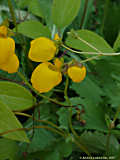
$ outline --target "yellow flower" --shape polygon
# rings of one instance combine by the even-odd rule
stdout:
[[[6,37],[7,35],[7,27],[3,25],[1,26],[0,27],[0,36]]]
[[[19,66],[19,61],[16,55],[17,54],[12,54],[6,63],[5,63],[1,65],[0,64],[0,69],[1,69],[8,72],[9,73],[14,73],[18,70]]]
[[[57,69],[60,70],[63,64],[63,63],[59,58],[55,58],[54,63]]]
[[[54,37],[55,42],[56,41],[60,41],[61,39],[58,34],[57,32]]]
[[[31,41],[31,45],[28,56],[32,61],[39,62],[43,62],[51,60],[55,55],[56,51],[57,51],[57,47],[56,47],[54,42],[53,41],[49,39],[44,37],[39,37],[41,38],[38,38],[34,40]]]
[[[7,37],[7,28],[5,26],[1,26],[0,29],[0,69],[1,69],[8,72],[8,73],[12,73],[16,72],[19,66],[19,61],[16,55],[15,54],[15,43],[13,39],[9,37]]]
[[[62,75],[60,71],[51,63],[47,62],[46,62],[39,64],[33,72],[32,75],[31,80],[33,88],[34,88],[41,93],[47,92],[49,91],[57,85],[62,81]]]
[[[86,75],[86,67],[84,66],[81,67],[77,66],[74,65],[74,66],[69,67],[67,73],[68,71],[68,76],[71,78],[73,82],[81,82],[83,79],[84,81],[84,79]]]

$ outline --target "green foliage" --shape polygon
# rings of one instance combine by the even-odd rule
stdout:
[[[118,51],[120,48],[120,33],[119,33],[115,42],[114,43],[114,47],[113,47],[115,51]]]
[[[0,81],[0,98],[1,102],[8,106],[11,110],[16,111],[22,111],[30,108],[35,104],[34,99],[34,98],[30,92],[26,89],[20,85],[16,84],[17,83],[10,82]]]
[[[10,130],[13,130],[17,129],[22,128],[22,125],[21,124],[17,119],[8,106],[0,101],[0,132],[6,132]],[[26,142],[30,142],[29,141],[24,131],[16,131],[14,132],[8,133],[4,135],[4,137],[14,140]]]
[[[71,32],[66,41],[66,44],[71,47],[75,49],[81,50],[87,52],[101,52],[110,53],[108,52],[112,53],[114,52],[113,50],[105,40],[101,37],[95,33],[91,31],[87,30],[78,30],[78,31],[71,33],[73,32]]]
[[[7,0],[0,0],[0,23],[9,24],[9,34],[12,35],[16,43],[16,52],[20,61],[20,73],[25,73],[20,77],[19,73],[9,74],[0,70],[0,156],[0,160],[19,160],[23,159],[30,160],[67,160],[78,159],[85,154],[89,156],[90,154],[94,157],[98,156],[115,156],[116,160],[118,160],[120,156],[120,146],[119,142],[120,136],[119,126],[120,120],[119,110],[120,102],[120,56],[113,56],[120,51],[120,36],[119,32],[120,26],[119,20],[120,12],[120,5],[119,1],[90,0],[14,0],[9,1],[12,5],[8,5]],[[53,40],[56,46],[59,47],[55,56],[62,59],[64,62],[61,71],[63,76],[60,85],[50,91],[50,92],[42,94],[36,91],[31,84],[30,79],[33,69],[38,65],[28,59],[28,55],[31,39],[42,37],[46,37]],[[80,67],[83,65],[87,68],[87,73],[85,79],[79,83],[76,83],[69,79],[69,84],[66,84],[65,79],[67,76],[67,68],[72,65],[76,65]],[[55,32],[59,34],[61,41],[54,41]],[[112,56],[103,55],[104,53],[109,54],[113,53]],[[94,58],[94,51],[95,55],[101,58]],[[26,133],[23,128],[23,127],[28,129]],[[38,75],[37,79],[43,78]],[[14,17],[17,25],[15,27]],[[56,68],[52,68],[53,72]],[[50,61],[53,63],[54,59]]]
[[[8,159],[11,160],[15,160],[17,157],[16,156],[19,149],[19,148],[16,142],[14,141],[2,138],[0,138],[0,149],[1,147],[0,152],[0,160],[4,160]]]
[[[76,16],[78,13],[80,6],[81,0],[74,1],[70,0],[53,0],[52,16],[53,22],[53,23],[57,25],[58,28],[62,28],[70,24]]]
[[[50,32],[48,28],[41,23],[37,21],[33,20],[29,20],[31,21],[27,21],[19,24],[18,27],[18,32],[28,37],[33,39],[37,38],[41,36],[50,37]]]
[[[60,110],[56,113],[59,115],[59,119],[60,127],[61,128],[68,130],[69,122],[69,112],[67,108],[63,108],[59,109]]]

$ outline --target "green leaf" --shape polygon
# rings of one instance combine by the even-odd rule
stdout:
[[[18,25],[18,32],[30,38],[34,39],[39,37],[42,36],[50,38],[51,34],[50,35],[50,30],[48,29],[49,28],[45,26],[41,23],[37,21],[34,20],[31,20],[23,22]]]
[[[67,38],[66,40],[66,44],[70,47],[74,48],[75,49],[81,50],[87,52],[101,52],[110,53],[114,53],[114,51],[104,39],[95,33],[91,31],[87,30],[79,30],[72,33],[72,31]]]
[[[66,157],[70,156],[70,155],[72,152],[72,143],[63,141],[60,141],[55,148],[59,151],[62,157]]]
[[[0,160],[4,160],[8,159],[11,160],[15,159],[16,155],[16,154],[18,151],[18,146],[16,142],[8,139],[0,138]]]
[[[74,105],[81,105],[85,111],[85,113],[80,116],[82,120],[85,120],[86,124],[83,126],[80,125],[80,122],[78,122],[78,125],[74,125],[75,129],[94,129],[99,131],[103,131],[105,132],[107,131],[107,127],[105,121],[105,112],[102,106],[100,105],[98,105],[94,103],[94,99],[92,99],[92,101],[84,99],[82,99],[79,97],[73,97],[75,98],[71,98],[70,100],[73,106]]]
[[[104,153],[106,151],[107,135],[102,134],[104,133],[94,132],[85,132],[81,135],[80,140],[82,140],[87,147],[90,153]],[[114,138],[116,137],[112,135],[110,138],[109,153],[109,155],[114,156],[115,156],[119,148],[119,144],[116,138]]]
[[[71,88],[72,89],[79,95],[80,95],[80,97],[87,99],[90,101],[93,101],[94,98],[94,103],[96,104],[100,102],[101,102],[102,99],[101,98],[102,95],[104,95],[103,91],[101,89],[95,82],[90,79],[91,78],[86,77],[85,80],[80,83],[72,83]]]
[[[18,111],[20,111],[25,110],[30,108],[35,104],[34,99],[34,98],[30,92],[25,88],[15,83],[11,82],[4,81],[0,81],[0,98],[1,102],[8,106],[11,110]]]
[[[37,0],[31,0],[29,3],[29,12],[30,12],[35,15],[43,18],[44,17],[42,11],[40,4],[39,6],[39,1]]]
[[[119,48],[120,50],[120,33],[119,33],[117,38],[115,42],[114,41],[114,46],[113,47],[116,52]]]
[[[60,116],[59,117],[60,128],[66,129],[67,131],[69,124],[69,113],[68,108],[62,108],[64,107],[60,108],[58,112],[56,113]]]
[[[58,28],[62,28],[70,24],[77,15],[80,8],[80,6],[81,0],[73,0],[75,1],[71,0],[54,0],[53,2],[52,15],[53,23],[57,25]]]
[[[52,1],[54,0],[38,0],[39,4],[39,5],[41,8],[41,10],[46,21],[47,25],[51,24],[51,15]]]
[[[0,133],[10,131],[8,130],[13,130],[18,128],[22,128],[22,125],[21,124],[17,119],[13,113],[10,109],[11,108],[8,108],[6,104],[5,104],[0,101]],[[23,131],[16,131],[14,132],[9,132],[8,134],[2,135],[5,137],[9,139],[20,141],[25,142],[29,142],[29,141],[27,137],[25,132]]]
[[[33,137],[28,149],[28,152],[34,152],[38,151],[43,150],[47,147],[49,146],[54,142],[55,142],[56,139],[55,138],[50,132],[44,129],[36,129]]]

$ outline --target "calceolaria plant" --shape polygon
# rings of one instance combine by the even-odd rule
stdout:
[[[119,106],[120,100],[120,80],[119,75],[120,71],[119,67],[120,53],[120,39],[119,28],[116,32],[119,34],[113,44],[113,39],[109,39],[110,45],[106,40],[108,38],[105,33],[105,27],[108,15],[106,11],[114,2],[110,2],[106,1],[104,12],[102,11],[104,17],[99,28],[94,31],[89,27],[92,21],[94,21],[93,16],[98,11],[97,4],[92,0],[30,0],[23,0],[19,1],[15,0],[8,0],[7,5],[3,0],[0,3],[5,10],[6,15],[0,17],[0,105],[0,160],[19,160],[23,159],[28,160],[60,160],[95,159],[103,158],[110,159],[119,159],[119,150],[120,146],[119,141],[119,126],[120,118],[119,114],[120,110]],[[117,9],[113,8],[113,14],[117,15]],[[1,7],[0,12],[2,13]],[[93,7],[95,12],[93,12]]]

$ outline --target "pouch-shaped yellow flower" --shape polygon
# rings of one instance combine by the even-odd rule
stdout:
[[[49,39],[44,37],[39,37],[41,38],[38,38],[34,40],[31,41],[31,45],[28,56],[32,61],[39,62],[43,62],[51,60],[55,55],[55,54],[57,50],[57,49],[54,42],[53,41]]]
[[[68,75],[72,80],[74,82],[81,82],[83,79],[84,81],[84,79],[86,75],[86,67],[84,66],[81,67],[77,66],[71,66],[70,68],[69,66],[67,73],[68,71]]]
[[[0,37],[0,65],[6,62],[7,62],[10,57],[15,51],[15,43],[13,39],[9,37],[3,38],[5,37]]]
[[[33,88],[34,88],[41,93],[47,92],[49,91],[57,85],[62,81],[62,76],[61,72],[57,70],[53,64],[48,62],[43,63],[39,64],[33,72],[32,75],[31,80]]]
[[[17,72],[19,65],[19,61],[16,55],[15,54],[15,43],[13,39],[9,37],[7,37],[7,27],[5,26],[1,26],[0,29],[0,69],[1,69],[8,72],[8,73],[12,73]]]
[[[19,66],[19,61],[16,55],[17,54],[12,54],[6,63],[0,65],[0,69],[1,69],[9,73],[14,73],[18,70]]]

